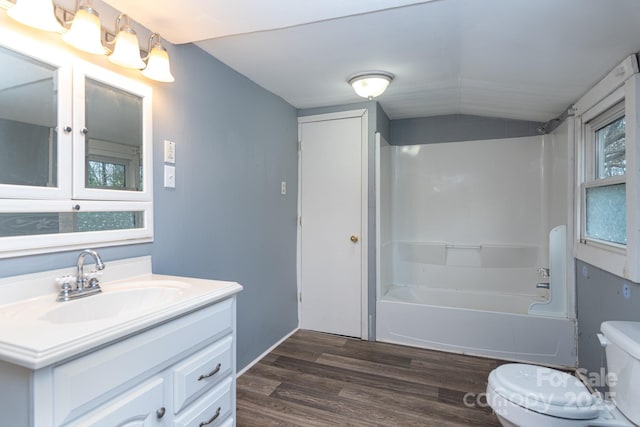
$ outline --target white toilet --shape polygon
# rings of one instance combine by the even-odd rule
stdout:
[[[492,371],[489,376],[487,390],[487,401],[498,417],[503,426],[531,427],[598,426],[629,426],[640,425],[640,322],[607,321],[600,326],[606,342],[607,367],[609,374],[615,374],[618,380],[614,383],[610,383],[609,393],[606,400],[591,394],[585,385],[573,376],[554,369],[524,364],[505,364]]]

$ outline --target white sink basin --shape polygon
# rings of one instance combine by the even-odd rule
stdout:
[[[16,303],[6,307],[0,312],[2,317],[23,321],[33,321],[59,324],[93,322],[109,319],[121,319],[156,310],[169,305],[193,294],[194,288],[188,281],[166,280],[131,280],[102,285],[103,293],[91,295],[74,300],[62,302],[55,301],[55,296],[48,295]]]
[[[109,262],[100,281],[102,293],[64,302],[55,301],[61,287],[54,282],[54,278],[75,273],[75,268],[70,268],[0,279],[0,361],[7,361],[31,369],[39,369],[141,330],[180,316],[233,295],[241,290],[242,286],[234,282],[155,274],[151,273],[151,261],[150,256]]]
[[[184,294],[184,290],[178,287],[160,286],[151,287],[133,288],[106,292],[71,301],[56,304],[52,308],[41,315],[38,319],[55,323],[67,323],[93,321],[151,310],[171,303],[177,300]]]

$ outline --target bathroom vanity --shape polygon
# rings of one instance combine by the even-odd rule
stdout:
[[[57,302],[54,278],[71,272],[62,270],[0,280],[0,401],[3,425],[44,427],[49,426],[231,426],[235,425],[235,342],[236,293],[243,289],[238,283],[151,274],[150,257],[108,263],[101,285],[104,293],[74,301]]]

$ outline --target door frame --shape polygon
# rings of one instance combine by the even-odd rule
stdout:
[[[361,121],[361,167],[362,171],[361,182],[361,229],[360,233],[361,251],[361,330],[360,339],[369,340],[368,279],[368,247],[369,243],[368,232],[368,178],[369,144],[368,121],[368,108],[298,117],[298,204],[297,227],[296,272],[297,277],[298,327],[300,326],[301,312],[301,226],[301,203],[302,187],[301,183],[302,163],[302,149],[301,132],[303,123],[317,122],[359,117]]]

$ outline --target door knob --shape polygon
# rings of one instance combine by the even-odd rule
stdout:
[[[359,239],[357,235],[352,235],[350,238],[351,242],[356,243],[357,243]]]

